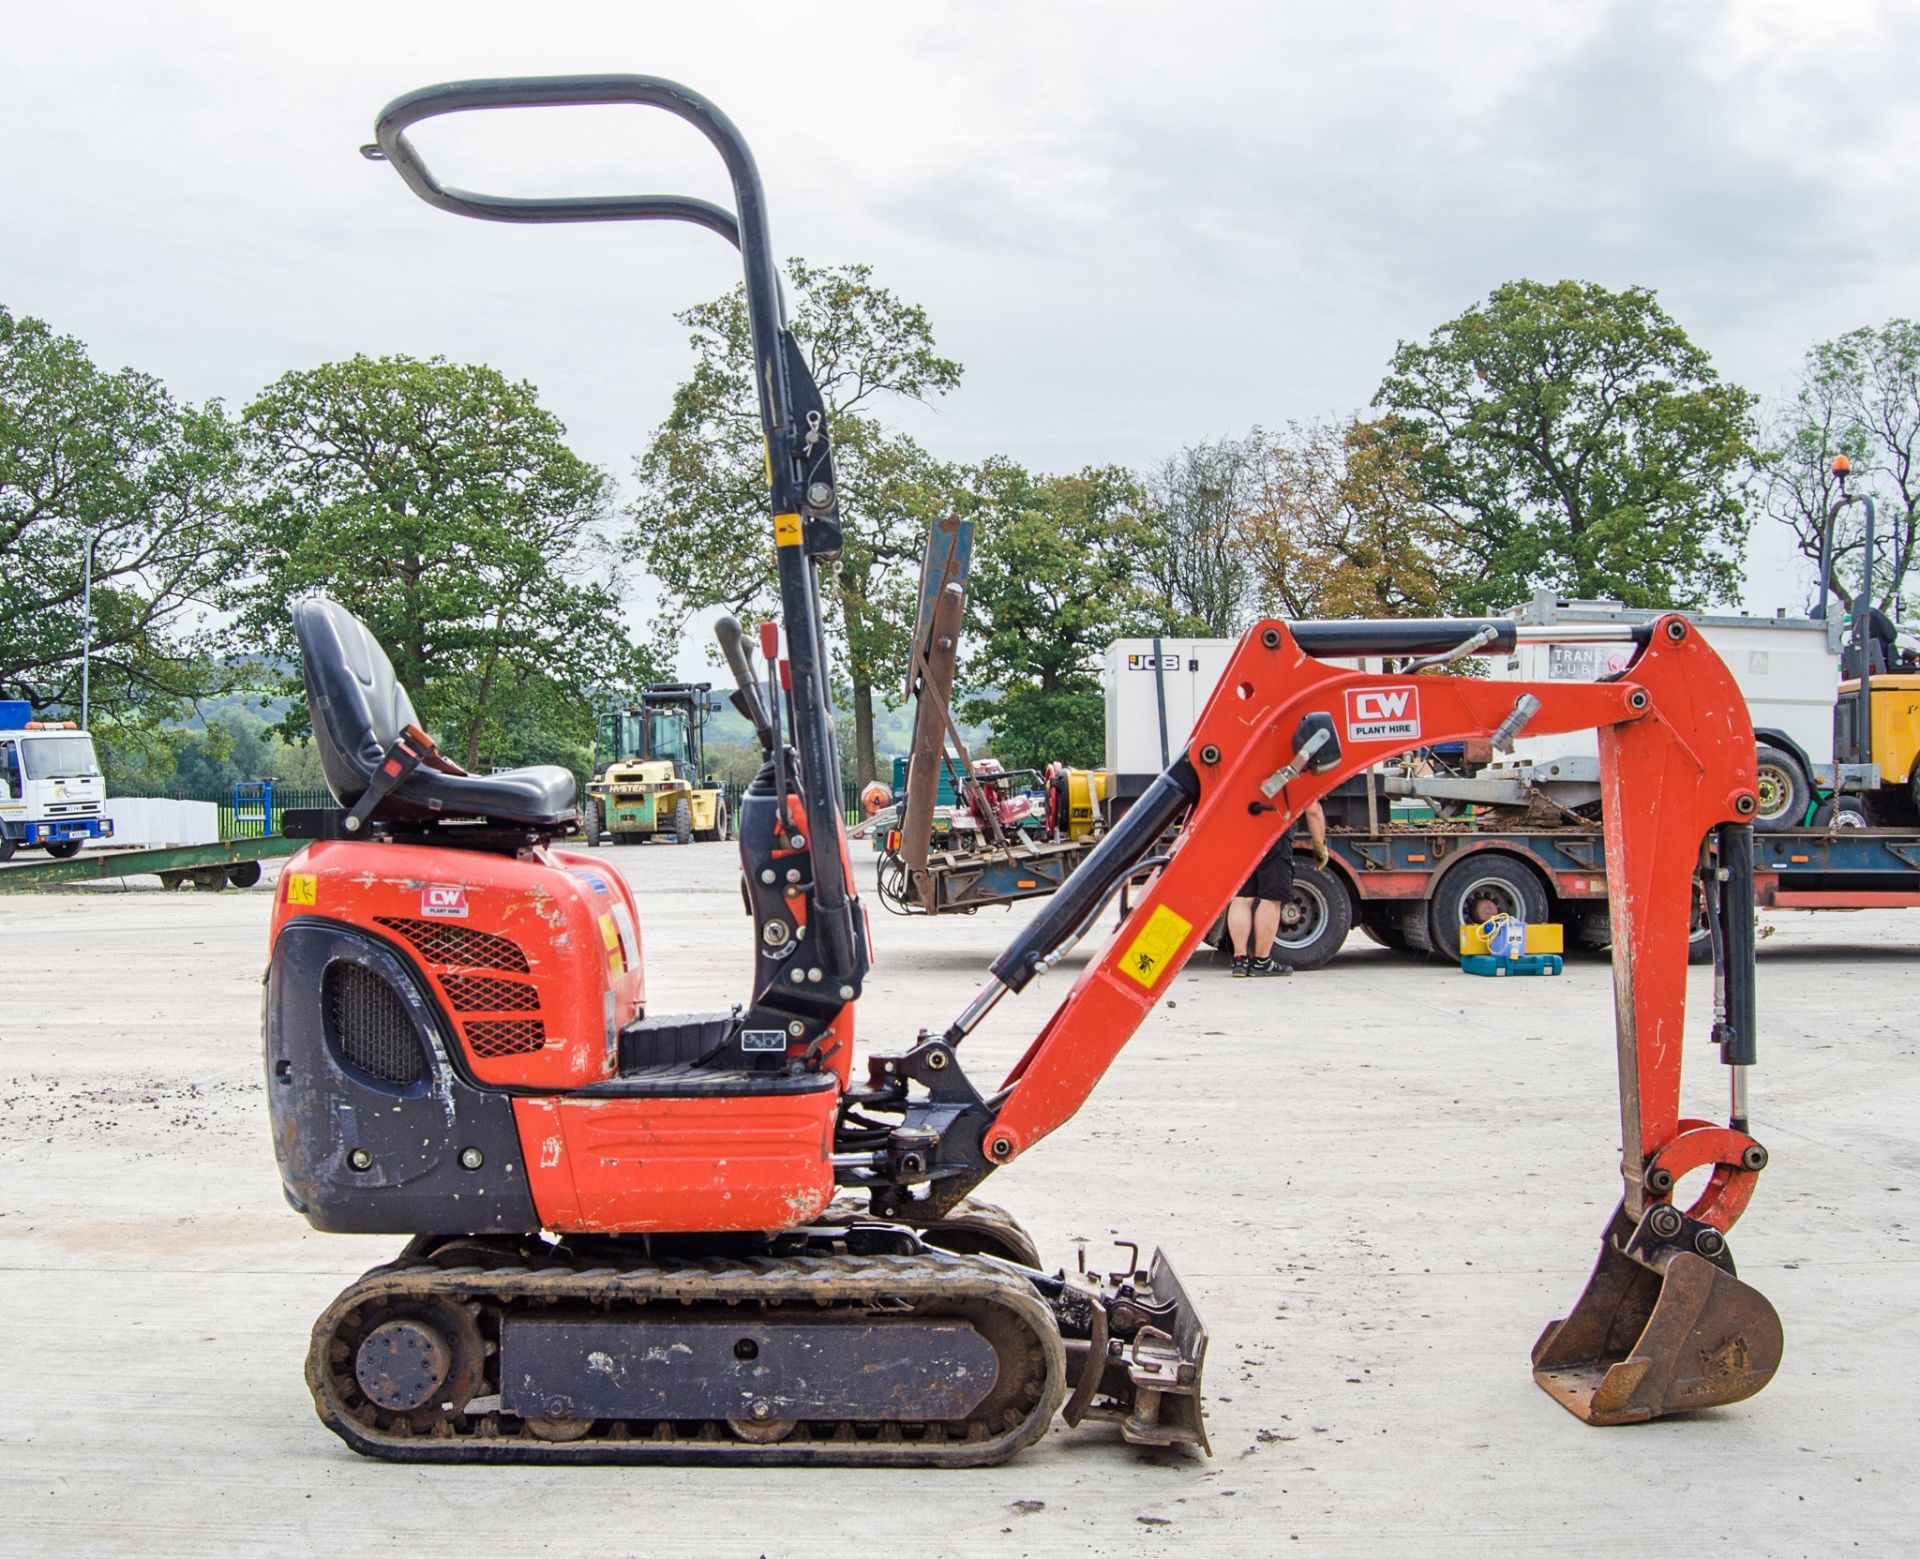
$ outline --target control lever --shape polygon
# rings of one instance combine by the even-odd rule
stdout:
[[[715,633],[738,688],[731,700],[737,710],[754,728],[763,751],[771,757],[775,749],[775,734],[763,701],[752,664],[752,650],[737,619],[726,614],[715,623]]]
[[[779,695],[779,629],[777,624],[769,620],[759,625],[762,656],[768,667],[767,705],[770,712],[769,723],[770,743],[768,750],[774,768],[777,806],[776,817],[777,830],[783,842],[792,832],[787,806],[788,792],[784,744],[781,733],[781,703]]]

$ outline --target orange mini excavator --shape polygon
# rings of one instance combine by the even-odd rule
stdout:
[[[999,958],[982,993],[950,1024],[855,1066],[854,1019],[870,953],[845,847],[815,569],[841,544],[823,408],[781,314],[760,186],[746,144],[712,104],[661,79],[627,76],[471,82],[424,89],[389,106],[370,149],[436,207],[498,221],[682,219],[718,232],[743,253],[787,650],[763,633],[763,670],[733,623],[720,636],[766,758],[741,807],[738,836],[753,933],[751,995],[729,1013],[666,1017],[647,1010],[636,905],[622,877],[594,856],[553,847],[577,825],[573,780],[558,768],[472,776],[439,757],[380,648],[354,616],[323,598],[295,606],[314,735],[342,813],[316,814],[277,891],[265,1009],[265,1058],[277,1156],[288,1198],[319,1230],[411,1235],[400,1255],[351,1284],[316,1322],[307,1375],[321,1418],[359,1452],[411,1461],[816,1463],[948,1466],[997,1462],[1043,1435],[1053,1415],[1113,1423],[1129,1442],[1206,1446],[1199,1396],[1207,1336],[1166,1260],[1103,1278],[1049,1273],[1022,1228],[969,1193],[1073,1116],[1260,855],[1303,808],[1345,778],[1417,744],[1598,728],[1613,939],[1625,1190],[1588,1288],[1533,1351],[1539,1384],[1588,1422],[1621,1423],[1745,1398],[1771,1378],[1781,1347],[1772,1307],[1736,1277],[1725,1239],[1767,1158],[1748,1130],[1744,1080],[1754,1057],[1751,856],[1755,747],[1742,700],[1723,665],[1679,616],[1637,627],[1539,629],[1538,638],[1615,633],[1638,644],[1627,670],[1596,684],[1361,674],[1318,657],[1504,654],[1526,630],[1504,621],[1261,623],[1244,638],[1180,755]],[[452,111],[557,104],[639,104],[664,109],[697,126],[726,160],[736,210],[676,196],[508,200],[449,189],[433,179],[404,132],[415,122]],[[984,1089],[962,1067],[963,1042],[999,1000],[1058,963],[1127,879],[1154,865],[1160,871],[1003,1081]],[[1679,1115],[1687,943],[1696,876],[1704,880],[1719,966],[1713,1034],[1734,1081],[1727,1125]],[[1701,1170],[1706,1187],[1684,1212],[1675,1182]]]

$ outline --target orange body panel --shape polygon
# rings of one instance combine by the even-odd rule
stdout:
[[[831,1151],[839,1090],[830,1086],[801,1094],[746,1094],[709,1098],[521,1097],[513,1103],[532,1191],[544,1226],[569,1232],[601,1233],[773,1231],[809,1221],[825,1207],[835,1193]]]
[[[337,920],[388,940],[425,976],[432,996],[455,1030],[473,1076],[483,1084],[567,1091],[604,1079],[617,1070],[617,1030],[643,1010],[644,990],[638,922],[632,895],[619,873],[585,855],[539,848],[519,857],[407,844],[326,841],[310,845],[289,860],[276,892],[273,935],[294,916]]]

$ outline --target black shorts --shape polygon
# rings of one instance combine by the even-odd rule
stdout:
[[[1284,835],[1269,849],[1237,896],[1285,902],[1292,897],[1294,882],[1294,854],[1291,835]]]

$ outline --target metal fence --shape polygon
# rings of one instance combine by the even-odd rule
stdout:
[[[843,818],[849,826],[861,821],[863,816],[859,798],[859,785],[852,779],[843,776],[841,785]],[[747,787],[745,783],[736,780],[722,781],[721,789],[729,817],[738,819],[741,802]]]
[[[283,812],[290,809],[334,808],[337,804],[325,788],[298,787],[271,780],[243,782],[227,787],[202,787],[174,784],[156,786],[110,783],[108,795],[201,802],[216,806],[218,819],[218,837],[222,840],[263,838],[280,833]]]
[[[214,804],[218,810],[220,840],[260,838],[280,833],[282,815],[286,810],[336,808],[337,804],[325,788],[297,787],[273,780],[241,782],[227,787],[198,787],[175,784],[155,786],[118,783],[109,786],[112,795],[193,801]],[[861,820],[858,787],[852,779],[842,779],[843,816],[849,825]],[[740,781],[727,781],[721,786],[729,817],[737,818],[746,786]]]

